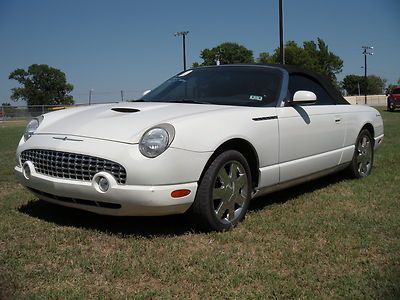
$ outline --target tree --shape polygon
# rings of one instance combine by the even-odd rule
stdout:
[[[225,42],[211,49],[205,48],[207,49],[202,50],[200,56],[203,61],[200,65],[198,62],[193,63],[193,67],[212,65],[216,65],[218,59],[221,64],[248,63],[254,62],[253,52],[245,47],[236,43],[229,42]]]
[[[342,82],[342,87],[347,91],[348,95],[358,95],[359,93],[364,96],[365,92],[365,81],[364,76],[355,75],[353,74],[345,76]],[[367,89],[367,94],[371,95],[382,94],[385,89],[386,84],[386,80],[378,76],[374,75],[370,75],[366,77],[368,86]]]
[[[306,41],[303,43],[303,47],[299,47],[295,41],[288,41],[285,45],[285,63],[291,65],[296,65],[304,67],[307,69],[312,70],[318,73],[323,74],[330,78],[332,82],[336,82],[336,75],[342,71],[343,65],[343,60],[328,49],[328,47],[322,38],[318,38],[316,43],[313,41]],[[261,53],[257,61],[260,63],[281,63],[280,50],[278,46],[274,51],[272,55],[265,52]]]
[[[11,98],[15,101],[20,100],[25,100],[28,105],[70,105],[74,103],[72,96],[68,95],[73,89],[73,85],[67,83],[65,73],[60,70],[50,67],[45,64],[32,64],[26,72],[24,69],[17,69],[10,73],[9,78],[18,81],[21,87],[13,88],[12,91]]]
[[[364,87],[365,85],[364,78],[365,77],[357,75],[351,74],[345,76],[342,82],[342,86],[346,91],[348,95],[360,95],[364,93],[363,91],[365,90]]]
[[[383,93],[384,92],[387,80],[380,77],[376,75],[369,75],[367,78],[368,85],[367,90],[367,94],[374,95],[379,95]]]

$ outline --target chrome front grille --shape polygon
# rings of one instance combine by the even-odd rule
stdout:
[[[91,181],[96,173],[103,171],[112,174],[119,184],[125,184],[126,180],[126,171],[124,167],[115,162],[97,157],[73,153],[49,150],[38,149],[24,150],[20,156],[22,165],[26,161],[30,161],[33,163],[36,172],[42,174],[54,177],[77,180],[87,181]]]

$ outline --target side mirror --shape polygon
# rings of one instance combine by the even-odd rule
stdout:
[[[292,102],[295,103],[312,103],[316,102],[317,98],[316,94],[310,91],[300,90],[296,92],[295,91]]]
[[[150,88],[149,90],[144,91],[142,95],[143,96],[144,96],[150,92],[151,92]]]

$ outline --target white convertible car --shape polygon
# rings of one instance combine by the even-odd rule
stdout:
[[[17,149],[15,170],[20,182],[41,199],[54,203],[102,214],[113,215],[148,216],[187,213],[195,224],[207,230],[227,230],[243,219],[252,198],[347,168],[355,178],[367,177],[372,169],[374,153],[383,140],[383,122],[378,110],[362,105],[350,105],[327,80],[315,74],[296,67],[277,65],[225,65],[192,69],[174,76],[135,102],[89,106],[48,113],[30,121]]]

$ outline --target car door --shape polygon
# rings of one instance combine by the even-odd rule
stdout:
[[[279,133],[280,135],[279,146],[280,182],[289,181],[327,169],[334,167],[338,165],[341,157],[345,134],[345,124],[340,106],[337,106],[335,100],[324,88],[318,81],[304,74],[291,74],[289,78],[288,97],[292,97],[296,91],[303,90],[311,91],[316,94],[317,98],[316,102],[312,104],[291,104],[277,109],[279,124]]]

